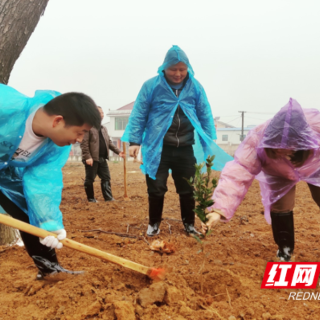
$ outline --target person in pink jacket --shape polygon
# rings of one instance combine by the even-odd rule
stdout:
[[[320,208],[320,112],[315,109],[302,109],[296,100],[290,99],[288,103],[270,120],[252,129],[237,150],[233,161],[227,163],[222,171],[218,185],[212,197],[214,204],[208,208],[208,221],[203,227],[203,231],[210,229],[219,221],[227,221],[231,219],[255,178],[259,181],[260,185],[262,200],[265,210],[265,219],[272,227],[274,239],[278,247],[277,255],[281,261],[290,261],[294,248],[294,234],[293,211],[295,199],[295,185],[300,181],[307,182],[314,200]]]

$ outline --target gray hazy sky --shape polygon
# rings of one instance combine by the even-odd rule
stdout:
[[[179,45],[187,54],[195,72],[195,76],[205,88],[214,116],[221,116],[221,120],[240,126],[239,109],[258,113],[245,114],[245,125],[261,123],[286,104],[290,97],[295,98],[305,108],[320,108],[320,0],[225,0],[158,0],[50,0],[44,14],[16,64],[8,84],[31,97],[36,89],[50,89],[62,92],[79,91],[90,95],[106,112],[110,109],[116,109],[134,100],[144,81],[156,75],[157,69],[161,64],[168,49],[174,44]]]

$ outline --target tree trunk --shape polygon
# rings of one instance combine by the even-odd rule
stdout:
[[[14,243],[18,240],[19,234],[16,229],[9,227],[5,225],[0,224],[0,245],[9,245]],[[0,214],[2,214],[1,212]]]
[[[0,0],[0,83],[7,84],[14,65],[28,41],[46,7],[49,0]],[[17,234],[15,230],[4,225],[0,225],[0,245],[8,244],[12,243],[16,240]]]
[[[49,0],[0,0],[0,79],[0,83],[8,84],[9,77],[15,63],[28,41],[46,7]]]

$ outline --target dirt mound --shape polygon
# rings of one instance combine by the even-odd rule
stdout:
[[[176,251],[170,254],[152,251],[149,246],[153,240],[144,238],[148,220],[147,194],[144,176],[140,173],[128,174],[128,195],[131,200],[123,201],[123,182],[122,163],[110,163],[113,191],[116,202],[104,202],[97,182],[95,186],[98,203],[87,203],[83,188],[84,169],[82,164],[72,163],[65,167],[63,198],[61,205],[68,237],[74,240],[150,267],[165,267],[167,271],[165,279],[159,282],[154,282],[145,276],[124,268],[67,248],[58,251],[58,257],[64,268],[71,270],[84,270],[85,274],[73,276],[60,274],[44,281],[35,281],[36,269],[23,247],[0,248],[1,281],[0,302],[0,320],[15,319],[92,319],[144,320],[151,319],[168,320],[199,319],[319,319],[317,301],[287,301],[289,292],[285,290],[260,290],[261,283],[266,263],[275,259],[276,247],[273,241],[271,229],[264,220],[258,183],[254,182],[233,220],[229,223],[219,225],[209,237],[205,249],[206,259],[195,240],[184,233],[180,217],[179,201],[171,177],[169,181],[169,191],[166,196],[160,236],[156,238],[172,244]],[[312,200],[307,187],[303,184],[298,184],[295,214],[296,238],[295,261],[318,261],[319,257],[319,210]],[[138,171],[138,164],[129,163],[128,171]],[[200,223],[197,219],[196,226],[200,230]]]

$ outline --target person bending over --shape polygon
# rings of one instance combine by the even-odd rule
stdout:
[[[29,98],[8,86],[0,84],[0,207],[0,212],[4,211],[16,219],[57,234],[57,238],[50,236],[40,240],[35,236],[21,231],[21,236],[28,254],[33,260],[38,269],[37,279],[41,279],[45,276],[58,271],[67,271],[60,266],[56,255],[55,248],[62,248],[62,243],[58,241],[64,239],[66,235],[60,210],[61,194],[63,186],[62,179],[62,169],[68,158],[71,148],[71,144],[82,141],[84,134],[94,127],[99,128],[101,119],[96,105],[90,97],[82,93],[69,92],[61,95],[54,91],[36,91],[34,98]]]
[[[294,248],[294,227],[293,212],[297,182],[304,181],[308,184],[312,196],[317,205],[320,206],[320,171],[319,167],[320,159],[320,112],[315,109],[302,109],[296,100],[290,99],[289,103],[285,106],[270,120],[252,129],[236,151],[234,161],[229,162],[222,171],[217,188],[215,190],[212,198],[215,202],[212,207],[207,208],[209,212],[207,216],[209,220],[203,227],[204,232],[212,227],[219,221],[227,221],[231,219],[244,197],[254,178],[259,180],[262,198],[265,210],[265,217],[268,223],[271,223],[274,240],[278,246],[277,256],[280,261],[290,261]]]

